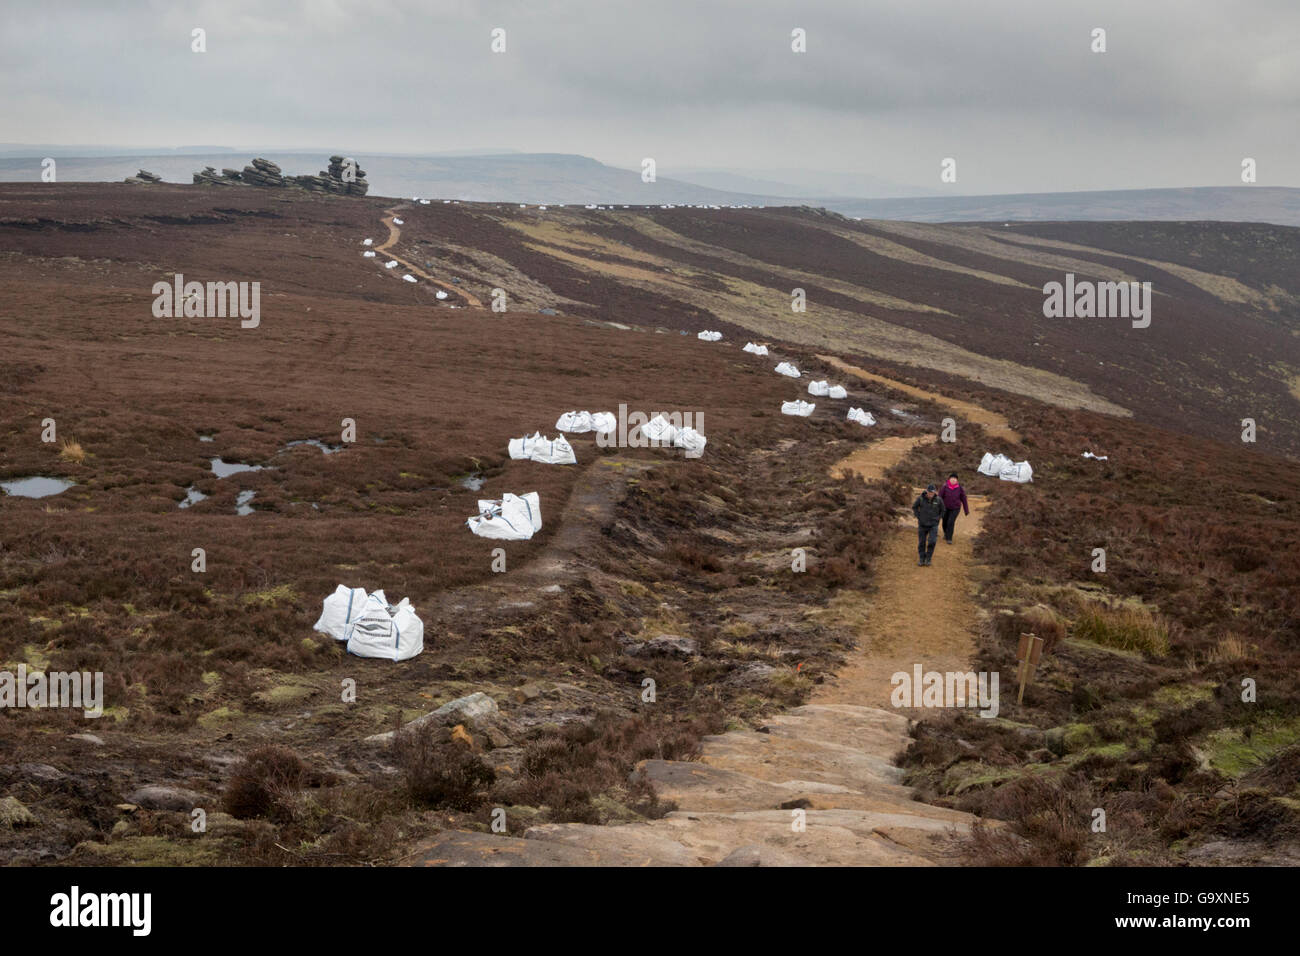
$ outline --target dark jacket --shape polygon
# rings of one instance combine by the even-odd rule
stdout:
[[[950,486],[945,480],[939,491],[939,496],[948,510],[954,510],[960,507],[965,513],[970,514],[966,495],[960,483],[955,487]]]
[[[923,493],[915,501],[912,507],[913,512],[917,519],[920,527],[931,527],[940,524],[946,509],[943,502],[938,495],[928,500]]]

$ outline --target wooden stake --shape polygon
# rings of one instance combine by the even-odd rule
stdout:
[[[1025,633],[1020,635],[1017,658],[1019,663],[1018,674],[1019,689],[1017,700],[1018,705],[1022,704],[1025,687],[1032,679],[1033,674],[1039,662],[1044,641],[1031,633]]]

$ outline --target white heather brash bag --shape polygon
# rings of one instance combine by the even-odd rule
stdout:
[[[834,386],[830,386],[827,392],[827,397],[834,399],[845,399],[847,396],[847,391],[842,385],[835,385]]]
[[[810,416],[815,408],[815,404],[800,400],[782,403],[781,410],[782,414],[805,417]]]
[[[796,378],[800,378],[800,372],[797,367],[787,362],[781,362],[775,369],[776,373],[789,377]]]
[[[864,426],[870,426],[876,424],[874,417],[869,413],[858,407],[851,407],[846,416],[848,420],[857,422]]]
[[[722,336],[722,332],[705,330],[698,333],[697,338],[704,341],[708,341],[712,342],[721,340]]]
[[[617,424],[617,420],[612,412],[599,412],[592,414],[591,418],[592,430],[598,433],[606,433],[615,431]]]
[[[741,350],[759,356],[765,356],[769,354],[768,349],[765,345],[757,345],[752,342],[748,342]]]
[[[677,435],[677,429],[661,415],[657,416],[639,428],[641,436],[653,442],[669,445],[673,443]]]
[[[576,457],[572,447],[562,435],[551,441],[538,434],[529,449],[528,458],[533,461],[546,464],[576,464]]]
[[[526,436],[510,440],[508,444],[508,451],[511,459],[528,459],[535,444],[544,440],[540,433],[536,432],[531,436]]]
[[[692,458],[697,458],[701,456],[707,443],[707,437],[692,427],[682,427],[676,434],[673,440],[674,447],[681,448],[685,450],[685,457]]]
[[[482,537],[506,540],[527,540],[542,527],[539,496],[535,491],[521,496],[506,493],[501,500],[488,500],[482,499],[478,500],[479,515],[467,519],[467,525],[474,534]]]
[[[359,613],[367,598],[367,592],[361,588],[348,588],[340,583],[334,592],[324,600],[322,614],[314,626],[314,630],[323,632],[338,640],[346,640],[346,627]]]
[[[396,661],[409,659],[421,653],[423,646],[423,624],[406,597],[396,606],[389,606],[382,591],[376,591],[367,598],[360,613],[347,629],[347,651],[361,657],[389,659]]]
[[[1015,464],[1010,459],[1001,454],[985,453],[977,470],[981,473],[991,477],[998,477],[1004,469]]]
[[[1033,478],[1033,471],[1028,461],[1022,461],[1007,465],[1000,471],[999,476],[1001,480],[1021,483],[1032,482]]]

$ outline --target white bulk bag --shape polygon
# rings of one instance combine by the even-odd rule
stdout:
[[[617,424],[617,420],[612,412],[598,412],[592,414],[591,419],[592,430],[598,433],[606,433],[615,431]]]
[[[510,440],[508,444],[508,452],[512,459],[529,459],[533,445],[544,440],[540,433],[536,432],[531,436],[526,436]]]
[[[1032,482],[1033,471],[1028,461],[1021,461],[1004,466],[998,475],[1001,480],[1021,483]]]
[[[991,453],[985,453],[977,470],[981,473],[991,477],[998,477],[1003,469],[1014,464],[1010,459],[1000,453],[995,455]]]
[[[826,396],[829,391],[829,384],[824,380],[810,382],[808,386],[808,392],[815,396]]]
[[[482,537],[509,540],[527,540],[542,527],[539,496],[535,491],[521,496],[506,493],[501,500],[478,500],[479,515],[467,519],[467,525],[474,534]]]
[[[684,427],[678,430],[673,440],[674,447],[685,449],[685,457],[696,458],[701,457],[708,438],[692,427]]]
[[[697,338],[704,341],[719,341],[722,337],[722,333],[717,331],[710,331],[706,330],[698,333]]]
[[[402,277],[404,281],[412,282],[413,283],[418,281],[415,276],[411,274],[406,274]]]
[[[530,448],[528,458],[533,461],[548,464],[576,464],[576,457],[572,447],[562,435],[553,440],[547,439],[538,435]]]
[[[874,417],[869,413],[860,408],[855,407],[851,407],[848,412],[846,417],[851,421],[855,421],[864,426],[870,426],[876,424]]]
[[[742,351],[761,356],[765,356],[769,354],[768,349],[765,345],[757,345],[752,342],[747,342]]]
[[[363,246],[371,246],[374,239],[368,238],[363,241]]]
[[[389,606],[382,591],[376,591],[367,598],[358,617],[347,627],[347,649],[349,653],[362,657],[387,659],[396,661],[409,659],[421,653],[423,646],[423,624],[406,597],[396,606]]]
[[[787,362],[782,362],[774,369],[777,373],[788,377],[797,378],[801,377],[798,368]]]
[[[367,598],[367,592],[361,588],[349,588],[339,583],[334,592],[323,600],[322,614],[314,626],[314,630],[323,632],[337,640],[346,640],[346,627],[359,613]]]
[[[368,250],[363,253],[363,257],[368,258],[376,258],[376,252],[372,250]]]
[[[397,260],[391,260],[385,263],[385,268],[390,269],[395,268],[398,264]]]
[[[556,429],[562,432],[581,433],[592,431],[592,414],[588,411],[569,411],[561,415],[555,425]]]
[[[801,400],[782,403],[781,410],[782,414],[805,417],[810,416],[815,408],[815,404],[806,402]]]
[[[657,415],[639,428],[641,436],[653,442],[665,445],[672,445],[679,430],[661,415]]]
[[[828,388],[827,397],[834,399],[845,399],[847,396],[847,391],[842,385],[835,385]]]
[[[395,225],[404,225],[404,220],[394,217],[392,221]]]

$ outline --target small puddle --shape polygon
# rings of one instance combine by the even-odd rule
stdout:
[[[309,445],[318,448],[325,454],[331,454],[339,452],[343,449],[343,445],[329,445],[317,439],[313,439],[296,440],[288,442],[281,450],[281,452],[286,451],[290,448],[302,445]]]
[[[250,502],[255,498],[256,492],[252,490],[243,490],[238,493],[236,500],[236,513],[242,516],[252,514],[254,510]]]
[[[31,498],[41,498],[60,494],[76,483],[74,481],[44,476],[32,476],[4,482],[0,482],[0,486],[7,495]]]
[[[219,479],[243,472],[262,470],[264,466],[247,464],[238,462],[228,462],[221,458],[211,458],[211,465],[212,471]]]
[[[462,478],[459,483],[463,488],[474,491],[480,490],[485,483],[485,479],[481,473],[473,473]]]
[[[186,491],[186,498],[178,504],[178,508],[187,508],[198,502],[206,499],[208,495],[199,491],[193,486],[189,486]]]

